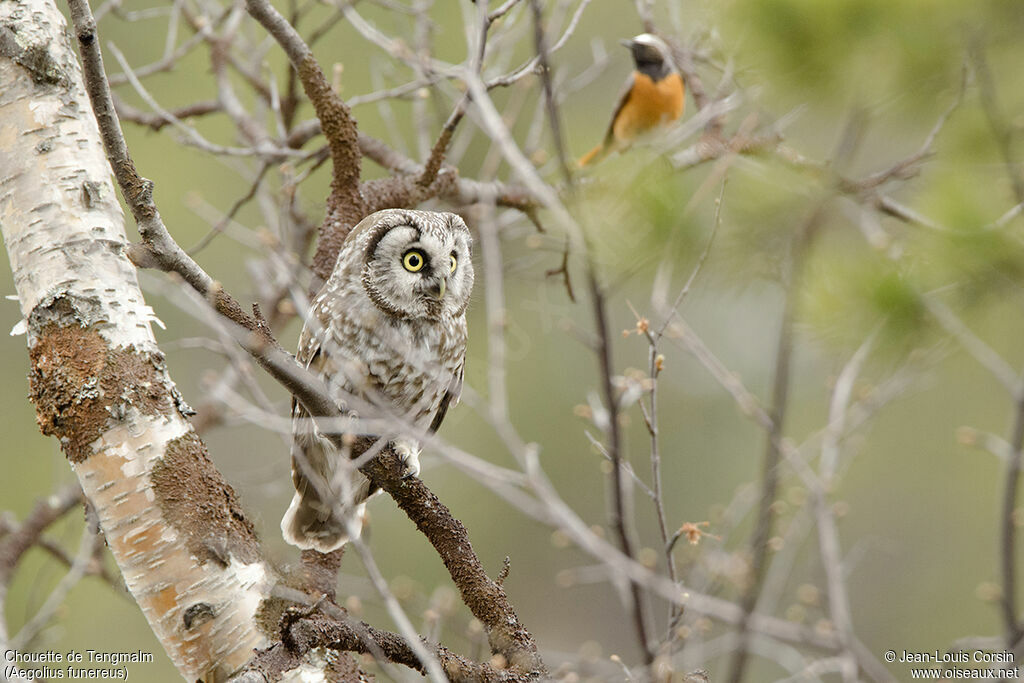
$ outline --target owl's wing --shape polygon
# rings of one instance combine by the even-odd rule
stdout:
[[[452,405],[457,404],[460,398],[463,386],[464,378],[464,367],[465,363],[463,359],[454,375],[451,382],[440,402],[439,406],[430,425],[429,432],[432,434],[436,432],[445,418],[448,408]]]
[[[304,549],[314,549],[326,553],[341,547],[348,541],[346,518],[354,519],[358,526],[364,503],[372,492],[369,479],[357,471],[352,472],[347,484],[338,485],[336,463],[340,455],[330,441],[319,433],[305,408],[293,397],[292,404],[293,429],[292,458],[292,477],[296,493],[282,521],[283,535],[288,542]],[[315,336],[304,330],[300,338],[297,360],[313,373],[324,379],[337,375],[338,368],[322,345],[322,335]],[[357,457],[373,444],[377,437],[355,435],[348,456]],[[340,410],[345,411],[344,405],[337,401]]]
[[[293,439],[292,456],[294,485],[300,493],[305,493],[313,488],[310,477],[323,476],[329,479],[329,459],[333,451],[329,443],[318,434],[309,414],[303,406],[293,396],[292,401],[292,427]],[[297,360],[313,373],[322,378],[326,378],[325,372],[329,363],[326,354],[321,353],[320,345],[308,339],[300,339],[299,349],[296,355]]]

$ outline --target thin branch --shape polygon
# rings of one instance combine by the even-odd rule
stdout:
[[[361,160],[356,123],[349,108],[331,87],[310,49],[296,30],[267,0],[245,0],[249,12],[274,38],[286,53],[317,115],[330,148],[333,165],[331,191],[328,201],[328,212],[322,227],[312,267],[319,279],[324,282],[329,276],[348,231],[368,213],[360,189]]]
[[[685,284],[674,300],[667,314],[663,312],[664,318],[662,326],[654,333],[647,332],[649,338],[657,345],[685,299],[689,293],[694,282],[701,271],[710,253],[721,223],[721,210],[727,178],[723,176],[720,192],[715,204],[715,211],[712,224],[712,228],[705,245]]]
[[[518,209],[529,214],[540,204],[526,187],[495,181],[487,182],[459,177],[455,170],[440,163],[433,184],[425,188],[422,183],[428,177],[427,168],[378,139],[360,132],[358,138],[361,155],[400,177],[401,184],[377,183],[378,191],[373,193],[368,211],[407,206],[413,201],[424,201],[432,196],[438,196],[452,203],[464,205],[492,201],[498,206]],[[295,127],[287,141],[288,146],[298,148],[321,133],[319,121],[310,120]],[[442,160],[445,142],[440,135],[430,158]],[[456,107],[445,128],[454,127],[456,115],[460,108]]]
[[[543,18],[539,0],[531,0],[530,5],[533,17],[534,31],[534,42],[547,115],[558,161],[558,165],[564,181],[571,191],[573,180],[563,135],[561,122],[557,109],[558,105],[555,99],[551,75],[551,66],[549,62],[549,50],[543,24]]]
[[[629,530],[627,492],[623,474],[623,451],[618,401],[612,381],[614,371],[610,330],[605,293],[599,282],[596,267],[591,250],[585,247],[587,278],[597,337],[597,352],[602,396],[608,415],[606,434],[608,441],[606,449],[612,463],[612,505],[610,511],[610,523],[624,555],[632,559],[636,557],[636,550]],[[548,118],[562,176],[571,197],[574,189],[572,173],[570,169],[551,81],[549,54],[539,0],[531,0],[537,64],[541,78]],[[635,632],[645,662],[649,667],[654,661],[654,653],[649,635],[649,621],[644,594],[639,583],[629,580],[631,609]],[[586,4],[585,0],[579,6],[577,18]]]
[[[56,493],[38,502],[22,523],[13,531],[0,536],[0,589],[7,586],[18,563],[27,550],[38,543],[45,529],[83,502],[83,498],[80,486],[76,483],[65,487]]]
[[[166,117],[156,113],[145,112],[126,103],[114,96],[114,103],[119,118],[149,128],[154,131],[158,131],[171,123],[172,119],[181,120],[203,116],[220,111],[220,106],[218,102],[212,100],[208,101],[201,101],[169,111],[170,117]]]
[[[508,87],[526,76],[537,72],[540,65],[540,55],[531,58],[524,64],[507,74],[489,80],[486,84],[486,91],[498,87]],[[584,12],[592,0],[581,0],[565,29],[548,51],[548,55],[558,52],[568,41],[571,36],[575,33]]]
[[[917,151],[898,161],[888,168],[855,180],[839,179],[838,184],[840,191],[849,194],[861,194],[871,191],[892,180],[906,180],[917,174],[921,162],[932,155],[935,141],[950,117],[961,104],[969,82],[968,71],[965,64],[962,69],[961,82],[955,97],[939,117]],[[1024,201],[1023,196],[1020,201]]]
[[[230,328],[236,340],[315,417],[342,418],[324,383],[299,365],[278,346],[261,315],[249,315],[174,242],[160,218],[152,198],[152,183],[139,178],[130,160],[110,97],[95,36],[95,24],[85,0],[71,0],[73,19],[86,66],[86,81],[107,151],[119,183],[139,226],[144,242],[133,250],[132,256],[138,266],[156,266],[179,274],[223,316],[238,326]],[[519,622],[503,590],[486,575],[471,546],[465,528],[421,481],[404,479],[398,456],[389,448],[361,468],[365,475],[391,495],[434,545],[474,615],[486,626],[493,650],[504,655],[511,665],[532,673],[545,671],[532,637]],[[278,40],[294,50],[289,40],[293,29],[280,27],[284,20],[277,12],[257,0],[249,1],[273,28],[282,32]],[[331,434],[342,450],[341,435]]]
[[[443,164],[447,150],[454,132],[465,113],[468,100],[464,97],[455,108],[443,127],[441,132],[431,151],[430,155],[423,165],[423,169],[416,181],[417,185],[423,188],[428,188],[433,185]]]
[[[761,489],[754,531],[750,543],[751,560],[750,582],[739,601],[745,617],[739,626],[740,643],[732,658],[728,681],[738,683],[742,680],[748,659],[748,621],[757,604],[769,561],[769,542],[774,524],[774,507],[780,475],[779,468],[782,452],[780,445],[789,397],[790,367],[793,350],[793,330],[796,319],[797,300],[801,294],[799,287],[804,260],[820,222],[823,207],[819,206],[806,220],[795,236],[789,261],[784,308],[781,317],[775,362],[771,404],[770,421],[761,474]]]
[[[836,630],[838,638],[843,647],[849,651],[847,658],[855,660],[852,648],[856,637],[853,626],[851,610],[843,572],[840,542],[834,514],[826,498],[827,491],[831,488],[838,463],[840,438],[844,430],[849,404],[856,379],[874,344],[877,334],[877,329],[857,350],[844,367],[837,380],[830,405],[829,420],[822,443],[820,463],[820,485],[812,489],[813,507],[817,527],[819,551],[825,575],[830,618]],[[847,670],[844,668],[844,680],[852,680],[845,675]]]
[[[573,288],[569,269],[570,247],[570,241],[567,239],[563,250],[560,264],[558,268],[550,269],[544,272],[546,277],[551,277],[560,275],[562,280],[568,297],[571,302],[575,303],[576,299]]]
[[[162,107],[136,76],[121,52],[112,44],[107,45],[122,68],[130,83],[137,93],[158,115],[183,134],[189,143],[212,154],[239,157],[250,157],[254,156],[275,161],[286,159],[295,154],[292,150],[276,147],[269,143],[261,146],[239,147],[229,147],[213,143],[206,139],[193,127],[186,124],[175,116],[172,112]]]
[[[263,163],[248,191],[233,204],[221,220],[186,253],[193,257],[210,244],[217,235],[221,234],[242,207],[254,197],[258,191],[267,172],[270,168],[270,164]]]
[[[1018,648],[1024,631],[1017,615],[1017,576],[1016,563],[1017,526],[1015,516],[1022,463],[1022,447],[1024,443],[1024,389],[1016,385],[1012,392],[1014,396],[1014,415],[1009,438],[1010,451],[1006,460],[1000,518],[1000,568],[1002,583],[1000,602],[1007,648],[1014,649]],[[972,46],[971,54],[978,77],[983,108],[1001,156],[1018,205],[1024,203],[1024,180],[1018,172],[1018,160],[1013,151],[1013,132],[1002,115],[996,91],[983,49],[976,40]]]
[[[669,578],[674,582],[678,581],[673,547],[682,530],[669,539],[668,526],[665,513],[661,471],[661,460],[659,437],[657,391],[659,383],[658,379],[662,369],[663,357],[659,352],[658,343],[704,265],[720,225],[722,200],[725,188],[725,178],[723,178],[721,190],[716,202],[711,232],[705,247],[693,268],[684,286],[676,298],[660,329],[653,333],[648,322],[641,326],[649,344],[648,371],[652,382],[649,394],[649,407],[643,412],[650,439],[650,454],[653,488],[653,497]],[[683,615],[682,606],[670,603],[668,622],[670,631]],[[673,639],[670,632],[665,641],[671,650]],[[640,316],[634,310],[640,330]]]
[[[1007,123],[1002,113],[984,50],[979,41],[975,39],[971,47],[971,56],[978,78],[982,105],[1004,164],[1006,172],[1018,204],[1024,203],[1024,180],[1018,172],[1019,157],[1013,151],[1013,130]]]
[[[445,683],[447,678],[441,669],[437,657],[430,653],[418,637],[412,624],[387,584],[367,546],[358,535],[356,524],[360,524],[346,517],[349,537],[353,539],[352,543],[363,564],[372,583],[385,604],[386,609],[415,656],[418,664],[417,669],[424,672],[434,683]]]
[[[42,605],[27,623],[12,637],[9,645],[12,650],[25,650],[45,627],[49,624],[63,604],[70,592],[86,574],[98,549],[103,547],[103,538],[87,522],[82,532],[79,548],[69,569],[64,575]]]
[[[938,298],[932,295],[924,295],[922,301],[929,313],[949,335],[953,337],[968,354],[991,374],[1016,401],[1022,393],[1022,389],[1016,372],[995,350],[979,337],[947,306]]]
[[[1003,587],[1000,600],[1006,637],[1007,647],[1014,649],[1018,646],[1024,631],[1017,616],[1016,558],[1017,524],[1016,516],[1018,491],[1022,465],[1022,448],[1024,448],[1024,395],[1019,395],[1015,400],[1013,422],[1011,429],[1009,457],[1006,461],[1000,519],[1000,568]]]
[[[159,61],[140,67],[134,71],[137,77],[143,78],[154,74],[171,70],[183,58],[206,39],[207,34],[222,23],[230,13],[230,7],[201,28],[192,26],[197,32],[171,53],[166,53]],[[115,87],[125,84],[128,80],[126,74],[111,74],[109,78],[110,86]],[[102,18],[102,8],[97,11],[96,22]],[[188,16],[187,11],[182,7],[186,17]]]

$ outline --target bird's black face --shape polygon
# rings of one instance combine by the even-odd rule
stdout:
[[[667,47],[658,39],[648,34],[643,34],[631,40],[622,41],[631,51],[637,70],[647,75],[656,81],[668,75],[672,70],[671,63],[666,53]]]
[[[634,59],[638,66],[642,64],[660,65],[664,63],[664,59],[660,52],[655,46],[639,43],[634,41],[630,43],[630,48]]]

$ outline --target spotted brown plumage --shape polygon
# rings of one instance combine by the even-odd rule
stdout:
[[[390,442],[402,456],[410,476],[419,473],[417,436],[436,430],[461,391],[467,334],[465,314],[473,284],[470,233],[463,220],[454,214],[405,210],[384,210],[371,215],[359,223],[347,237],[331,275],[313,301],[300,340],[296,359],[325,380],[334,399],[350,420],[340,428],[346,448],[340,453],[321,432],[329,427],[315,424],[300,404],[293,402],[292,471],[296,493],[281,523],[285,540],[299,548],[330,552],[348,541],[349,529],[358,534],[366,499],[373,493],[369,480],[355,468]]]

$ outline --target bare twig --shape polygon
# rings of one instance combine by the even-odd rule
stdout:
[[[1018,172],[1019,157],[1014,154],[1013,129],[1008,125],[1000,108],[996,91],[983,47],[978,40],[974,40],[971,46],[971,57],[978,79],[983,108],[1004,163],[1006,172],[1018,204],[1024,203],[1024,180]]]
[[[44,542],[42,535],[47,528],[81,503],[83,499],[80,486],[76,483],[65,487],[56,493],[38,502],[22,522],[14,527],[0,526],[0,645],[5,651],[10,649],[12,645],[8,632],[5,612],[9,587],[18,566],[26,552],[31,548]],[[17,637],[24,639],[27,635],[34,634],[36,629],[27,632],[24,626]],[[26,680],[20,677],[15,676],[15,680]]]
[[[1009,364],[995,350],[979,337],[947,306],[938,297],[931,295],[924,295],[922,301],[928,311],[944,330],[977,362],[988,371],[990,375],[1000,383],[1012,398],[1016,400],[1022,391],[1017,374]]]
[[[661,326],[657,331],[651,331],[649,322],[645,320],[641,324],[641,317],[633,310],[638,319],[638,327],[647,338],[649,347],[648,370],[651,381],[648,408],[643,412],[650,439],[650,452],[653,488],[652,494],[669,577],[674,582],[678,580],[673,548],[680,535],[680,530],[670,539],[668,533],[668,526],[665,514],[662,484],[659,438],[657,393],[659,377],[664,359],[659,351],[658,344],[665,331],[704,265],[720,225],[722,200],[724,195],[725,179],[716,202],[711,232],[705,247],[686,282],[674,301]],[[684,613],[681,605],[670,604],[669,608],[668,627],[670,632]],[[673,640],[669,632],[665,641],[671,647]]]
[[[315,110],[330,148],[333,165],[331,193],[328,199],[328,211],[321,232],[313,262],[313,269],[322,282],[328,278],[349,229],[368,213],[364,199],[360,192],[361,154],[359,149],[356,123],[348,107],[331,87],[310,49],[292,25],[266,0],[247,0],[246,6],[250,14],[262,24],[284,50],[296,72],[304,90]],[[320,288],[314,282],[314,290]]]
[[[65,487],[53,495],[37,503],[34,508],[16,530],[0,536],[0,587],[5,587],[9,582],[14,570],[24,553],[39,541],[44,530],[83,501],[81,489],[76,483]]]
[[[187,252],[190,256],[194,256],[210,244],[215,237],[220,234],[234,218],[238,211],[256,195],[267,172],[270,168],[270,164],[263,164],[252,183],[249,190],[233,204],[221,220]]]
[[[131,106],[115,97],[114,102],[119,118],[158,131],[170,124],[173,119],[179,120],[203,116],[220,111],[220,105],[215,101],[201,101],[169,111],[170,117],[164,117],[157,113],[148,113]]]
[[[611,336],[604,290],[600,284],[591,251],[586,248],[586,274],[597,336],[597,349],[602,397],[608,414],[607,437],[607,451],[612,463],[612,504],[610,512],[610,522],[623,552],[628,558],[636,558],[636,552],[629,528],[626,484],[623,477],[623,462],[622,441],[618,402],[612,382],[614,372],[612,356]],[[573,182],[550,78],[549,55],[539,0],[530,0],[533,15],[535,44],[549,122],[563,179],[572,195]],[[631,607],[636,636],[646,664],[651,665],[655,659],[652,644],[648,634],[650,626],[645,597],[638,582],[629,581]]]
[[[761,489],[754,531],[750,543],[751,558],[749,583],[740,601],[745,616],[739,627],[740,643],[733,656],[728,680],[737,683],[742,680],[748,657],[747,641],[748,637],[747,621],[756,606],[769,560],[769,543],[774,521],[774,504],[780,475],[779,470],[781,451],[780,447],[789,394],[790,365],[793,348],[793,327],[795,323],[797,299],[800,295],[799,285],[804,261],[820,222],[822,206],[819,206],[806,220],[795,235],[789,260],[785,302],[782,314],[774,370],[770,419],[761,476]]]
[[[843,572],[839,536],[834,515],[826,497],[827,491],[831,488],[838,463],[840,437],[844,430],[848,407],[855,381],[874,344],[877,330],[858,349],[844,367],[837,380],[830,405],[829,421],[822,444],[822,455],[820,461],[820,485],[812,489],[813,507],[818,532],[819,550],[825,575],[830,617],[835,628],[841,645],[847,650],[845,658],[852,662],[856,659],[852,649],[856,638],[853,627],[851,610]],[[846,682],[855,680],[848,665],[842,668]]]
[[[32,617],[10,641],[9,645],[12,650],[24,650],[50,622],[62,605],[70,592],[86,574],[98,549],[103,547],[103,540],[91,524],[86,523],[81,536],[79,547],[70,567],[44,602]]]
[[[1014,413],[1009,440],[1010,451],[1006,460],[1000,519],[1000,568],[1002,583],[1000,602],[1007,647],[1014,650],[1019,647],[1024,631],[1017,614],[1016,546],[1018,525],[1015,520],[1024,441],[1024,387],[1015,381],[1012,391],[1014,398]],[[1018,172],[1018,161],[1013,150],[1014,142],[1012,129],[1007,125],[1000,109],[996,92],[983,48],[976,42],[972,46],[971,54],[978,77],[983,106],[1018,204],[1024,203],[1024,180]],[[1004,370],[996,375],[1002,380],[1009,380],[1009,373]]]
[[[389,614],[418,660],[418,669],[425,672],[434,683],[444,683],[447,679],[441,668],[437,658],[421,642],[412,624],[387,584],[366,544],[360,538],[355,525],[359,523],[346,518],[349,536],[353,539],[352,544],[359,555],[371,581],[382,599]]]
[[[86,66],[86,80],[105,144],[118,181],[137,220],[144,241],[132,254],[140,266],[154,265],[178,273],[223,316],[240,328],[231,328],[233,337],[256,359],[258,363],[293,394],[314,417],[342,418],[324,383],[297,364],[291,356],[279,348],[260,316],[248,316],[235,301],[174,242],[159,216],[152,198],[152,184],[140,178],[132,165],[112,105],[95,36],[95,24],[83,0],[72,0],[72,14]],[[471,548],[465,529],[421,482],[402,479],[399,458],[388,448],[382,455],[363,466],[364,473],[391,495],[436,547],[471,610],[486,626],[494,651],[502,654],[511,665],[530,672],[544,671],[531,635],[521,626],[503,590],[487,576]],[[257,0],[250,0],[250,8],[267,25],[295,62],[296,55],[313,60],[301,40],[275,10]],[[323,74],[306,62],[299,73],[309,79],[327,114],[340,116],[336,96],[316,90]],[[346,122],[335,120],[324,126],[333,154],[347,154]],[[335,184],[352,176],[335,174]],[[351,125],[352,143],[356,142],[354,124]],[[356,144],[353,154],[360,155]]]

